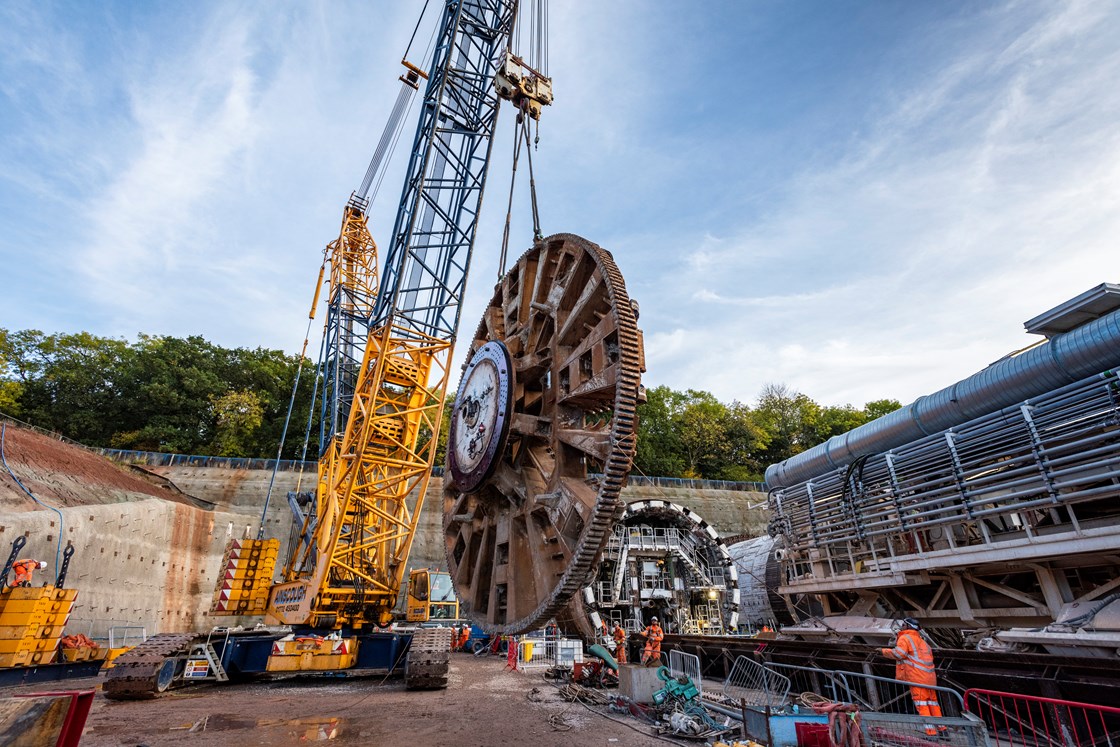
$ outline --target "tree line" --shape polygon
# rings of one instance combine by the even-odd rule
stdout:
[[[204,455],[270,458],[276,455],[300,358],[277,350],[220,347],[202,338],[140,335],[134,342],[85,333],[45,334],[36,330],[9,331],[0,327],[0,411],[91,446]],[[765,467],[900,407],[896,400],[877,400],[861,407],[822,405],[784,385],[768,384],[752,405],[739,402],[724,403],[708,392],[658,386],[647,391],[647,401],[639,407],[639,437],[635,471],[649,475],[727,480],[760,480]],[[313,363],[305,359],[283,457],[299,459],[315,381]],[[445,416],[440,441],[441,458],[449,417]],[[312,427],[313,443],[317,428],[317,416]],[[313,445],[308,458],[317,456]]]
[[[857,408],[849,404],[838,406],[822,405],[783,384],[766,384],[753,406],[736,401],[726,405],[709,392],[693,390],[678,391],[663,385],[647,390],[647,401],[639,407],[639,435],[635,465],[639,472],[650,475],[740,481],[761,481],[766,467],[899,408],[901,403],[892,399],[875,400]]]
[[[49,335],[36,330],[10,331],[0,328],[0,411],[90,446],[189,454],[242,457],[276,457],[300,357],[269,349],[224,348],[199,337],[141,336],[134,342],[82,333]],[[306,361],[292,418],[293,427],[284,450],[283,458],[299,458],[315,378]]]

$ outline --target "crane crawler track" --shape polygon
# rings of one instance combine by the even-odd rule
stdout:
[[[405,684],[407,689],[443,689],[447,687],[450,664],[450,651],[452,632],[450,628],[419,628],[413,634],[406,660],[405,673]]]
[[[109,669],[102,689],[107,698],[117,700],[144,699],[155,697],[171,684],[168,680],[161,682],[160,673],[166,662],[173,658],[187,653],[197,636],[190,634],[160,634],[150,638],[117,658],[112,669]]]
[[[624,280],[609,251],[573,234],[559,234],[543,239],[521,257],[498,286],[470,347],[467,363],[484,344],[498,341],[509,351],[512,411],[507,416],[509,434],[486,480],[466,493],[444,472],[444,547],[463,612],[491,634],[515,634],[537,627],[558,614],[594,574],[596,559],[624,508],[619,495],[633,463],[644,356],[636,306],[627,294]],[[448,465],[454,448],[465,448],[454,440],[461,413],[459,400],[453,413]]]

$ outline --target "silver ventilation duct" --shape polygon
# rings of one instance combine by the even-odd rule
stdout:
[[[1062,334],[1057,334],[1045,342],[1022,353],[999,361],[966,379],[930,395],[925,396],[898,410],[838,436],[780,463],[768,466],[765,477],[768,488],[787,487],[846,466],[859,457],[883,452],[1050,391],[1120,365],[1120,310],[1116,310]]]

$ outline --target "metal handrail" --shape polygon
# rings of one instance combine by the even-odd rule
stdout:
[[[1115,735],[1120,732],[1120,708],[1065,700],[973,688],[964,692],[966,712],[980,719],[988,727],[997,747],[1004,743],[1020,747],[1087,747],[1110,746],[1116,743]]]

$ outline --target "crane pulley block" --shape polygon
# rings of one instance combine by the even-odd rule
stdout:
[[[495,76],[495,87],[500,97],[510,101],[520,110],[527,112],[532,119],[539,121],[543,106],[551,104],[553,100],[552,81],[526,64],[523,59],[507,50],[504,63],[500,66]]]

